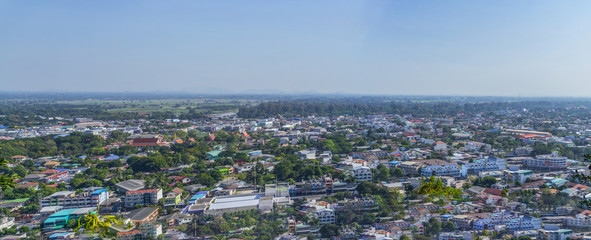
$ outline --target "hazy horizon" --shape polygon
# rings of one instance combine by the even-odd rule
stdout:
[[[86,92],[143,93],[150,92],[206,94],[311,94],[445,96],[555,97],[591,97],[591,68],[585,66],[591,59],[591,2],[519,1],[300,1],[288,2],[266,1],[180,1],[172,2],[150,1],[109,1],[93,2],[49,1],[0,1],[0,82],[4,92]]]

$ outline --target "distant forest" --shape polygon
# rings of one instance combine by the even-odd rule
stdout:
[[[409,101],[403,102],[388,102],[366,101],[359,99],[343,99],[339,100],[328,100],[324,101],[314,100],[307,101],[303,100],[287,101],[265,102],[255,106],[243,106],[239,108],[238,116],[242,118],[256,118],[275,117],[280,115],[284,117],[300,117],[313,115],[324,116],[332,116],[349,115],[362,116],[374,114],[388,114],[411,115],[418,117],[449,117],[461,113],[467,114],[482,113],[488,113],[517,110],[523,110],[549,117],[555,117],[565,113],[570,116],[588,117],[591,116],[591,101],[579,101],[575,102],[559,101],[526,101],[504,102],[479,102],[475,103],[461,102],[442,102],[438,101],[428,102],[413,102]]]
[[[189,119],[204,119],[208,114],[234,111],[238,111],[237,115],[242,118],[291,117],[303,117],[312,115],[333,117],[343,115],[362,116],[376,114],[387,114],[412,115],[416,117],[450,117],[459,113],[470,114],[480,113],[489,114],[503,114],[503,111],[520,111],[525,109],[542,117],[567,117],[587,118],[591,116],[591,98],[526,98],[496,97],[444,96],[378,96],[314,95],[208,95],[161,93],[23,93],[5,92],[0,95],[0,125],[9,126],[29,126],[50,123],[42,117],[61,117],[68,118],[85,117],[101,120],[153,119],[157,120],[170,118]],[[137,114],[148,112],[149,116]],[[122,103],[116,101],[132,101]]]

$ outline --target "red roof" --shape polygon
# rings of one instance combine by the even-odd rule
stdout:
[[[157,192],[160,189],[144,189],[144,190],[128,191],[127,190],[126,195],[129,194],[147,193]]]
[[[155,146],[164,144],[161,138],[158,137],[154,138],[134,138],[131,144],[133,146]]]
[[[502,190],[489,188],[486,188],[484,191],[485,193],[494,195],[498,196],[502,196]]]
[[[119,232],[118,231],[117,236],[134,235],[141,234],[141,232],[140,231],[136,229],[137,230],[134,230],[126,232]]]
[[[584,191],[588,189],[590,187],[580,184],[577,184],[571,188],[574,188],[580,191]]]

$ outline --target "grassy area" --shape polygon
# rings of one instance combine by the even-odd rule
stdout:
[[[153,100],[110,100],[89,99],[85,100],[63,101],[58,103],[78,105],[97,105],[110,112],[134,112],[141,113],[164,112],[185,113],[189,112],[189,109],[193,109],[196,112],[206,112],[219,113],[237,111],[240,105],[256,103],[256,100],[238,99],[175,99]]]

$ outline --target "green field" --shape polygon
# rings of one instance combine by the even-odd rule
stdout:
[[[186,113],[192,108],[195,112],[202,112],[217,113],[237,111],[240,105],[248,105],[257,103],[260,101],[241,99],[188,99],[184,100],[178,99],[148,100],[108,100],[88,99],[86,100],[64,101],[57,102],[62,104],[85,105],[97,105],[110,112],[133,112],[142,113],[163,112]]]

